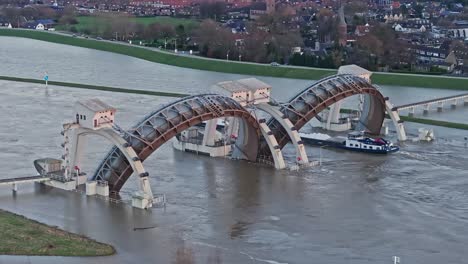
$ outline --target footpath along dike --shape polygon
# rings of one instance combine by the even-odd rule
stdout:
[[[81,47],[111,52],[138,58],[153,62],[187,68],[218,72],[250,75],[269,76],[273,77],[317,80],[336,73],[336,69],[326,69],[302,67],[290,66],[280,66],[276,67],[265,64],[219,60],[200,57],[196,56],[180,55],[139,46],[122,43],[101,40],[97,40],[74,37],[62,34],[30,30],[6,29],[0,29],[0,36],[5,36],[27,38],[56,43]],[[381,85],[406,86],[416,87],[458,90],[468,90],[468,78],[455,77],[411,74],[385,73],[375,72],[372,77],[373,83]]]

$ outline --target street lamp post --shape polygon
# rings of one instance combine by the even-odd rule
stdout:
[[[243,55],[239,54],[239,61],[241,61],[242,56]]]
[[[229,54],[230,50],[227,51],[226,59],[228,62],[229,58]]]

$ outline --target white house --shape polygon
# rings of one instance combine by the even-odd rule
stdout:
[[[397,32],[405,32],[408,30],[405,28],[400,24],[395,24],[393,27],[393,29]]]
[[[97,99],[90,99],[83,101],[79,101],[75,104],[74,108],[75,116],[75,122],[79,124],[83,127],[93,129],[97,129],[105,127],[112,127],[114,122],[116,109]]]
[[[41,23],[38,23],[35,27],[36,30],[45,30],[45,26]]]

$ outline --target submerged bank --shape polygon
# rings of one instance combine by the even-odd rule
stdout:
[[[96,90],[110,92],[114,92],[136,94],[143,94],[148,95],[170,97],[179,98],[184,97],[189,95],[187,94],[179,93],[175,93],[160,91],[154,91],[135,89],[122,88],[105,86],[100,86],[94,85],[73,83],[63,82],[49,81],[49,85],[57,86],[61,86],[73,88]],[[420,118],[405,116],[400,116],[403,121],[424,124],[439,126],[444,127],[460,129],[464,130],[468,130],[468,124],[435,120],[430,119]],[[21,82],[31,83],[44,84],[44,80],[13,77],[0,76],[0,80],[12,81]],[[341,112],[346,113],[350,112],[350,109],[341,109]]]
[[[153,91],[137,89],[133,89],[123,88],[104,86],[85,84],[72,83],[66,82],[52,81],[48,81],[48,85],[62,86],[66,87],[96,90],[112,92],[126,93],[139,94],[143,94],[156,96],[173,97],[183,97],[188,96],[188,94],[168,92],[162,91]],[[36,79],[24,78],[5,76],[0,76],[0,80],[12,81],[29,83],[46,84],[43,80]]]

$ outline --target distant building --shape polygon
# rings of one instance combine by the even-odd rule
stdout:
[[[29,21],[24,24],[23,27],[25,28],[39,30],[53,30],[56,24],[56,23],[54,20],[50,19],[43,19],[41,20]]]
[[[425,63],[434,62],[444,63],[446,59],[449,54],[449,51],[445,49],[432,47],[428,47],[419,45],[420,46],[414,46],[412,49],[415,54],[418,61],[421,62]]]
[[[356,26],[355,33],[356,36],[364,36],[369,33],[371,28],[369,24],[365,24],[367,25],[360,25]]]
[[[464,39],[468,38],[468,21],[464,20],[460,20],[462,21],[454,21],[453,25],[447,29],[448,35],[449,36],[453,38],[459,38]]]
[[[248,6],[252,4],[252,0],[227,0],[227,3],[232,5],[234,7],[243,7]]]
[[[275,12],[276,8],[275,0],[267,0],[264,2],[257,2],[252,4],[250,10],[250,18],[254,20],[258,19],[261,16],[267,14],[271,14]]]
[[[339,19],[340,19],[338,27],[339,43],[340,46],[346,46],[347,40],[347,25],[345,20],[344,11],[344,6],[341,6],[339,10]]]

